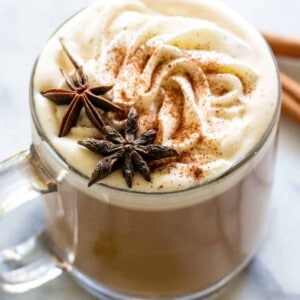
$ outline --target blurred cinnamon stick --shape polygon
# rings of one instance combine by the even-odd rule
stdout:
[[[295,38],[278,35],[264,32],[262,34],[276,55],[280,55],[298,58],[300,58],[300,40],[299,38]]]
[[[295,101],[297,101],[300,107],[300,84],[296,81],[287,75],[282,72],[280,74],[280,77],[282,85],[283,90],[295,99]]]
[[[283,89],[282,94],[282,113],[291,119],[299,124],[300,124],[300,104],[289,94],[285,91]]]
[[[280,78],[282,85],[282,113],[299,124],[300,124],[300,83],[299,83],[284,73],[282,71],[280,74]],[[286,56],[294,58],[300,58],[300,38],[295,38],[264,32],[262,33],[275,55]]]

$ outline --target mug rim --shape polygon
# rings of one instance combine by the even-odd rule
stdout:
[[[202,188],[215,183],[229,176],[245,164],[263,148],[274,128],[279,120],[281,108],[281,85],[279,67],[275,56],[270,47],[259,32],[248,22],[247,22],[263,39],[270,55],[276,72],[277,84],[277,97],[276,106],[271,120],[268,126],[256,144],[238,160],[233,163],[231,167],[213,179],[183,189],[171,191],[157,191],[146,192],[111,186],[107,184],[98,182],[92,188],[100,188],[100,187],[130,194],[151,195],[171,195],[191,191]],[[36,59],[31,72],[29,92],[29,101],[31,116],[36,130],[39,136],[50,148],[52,150],[50,155],[56,159],[60,165],[63,165],[66,169],[70,170],[83,179],[88,181],[89,177],[67,163],[66,159],[57,151],[45,133],[40,122],[35,108],[34,93],[34,79],[36,68],[40,58],[40,56],[46,46],[48,41],[70,20],[85,9],[82,9],[71,16],[64,21],[50,36],[40,52],[40,53]]]

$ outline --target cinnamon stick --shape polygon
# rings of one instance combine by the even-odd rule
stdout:
[[[282,94],[282,113],[293,120],[299,124],[300,124],[300,104],[289,94],[285,91],[283,89]]]
[[[293,57],[300,58],[300,40],[299,38],[295,38],[277,35],[264,32],[265,33],[262,33],[264,37],[276,55],[280,55]]]
[[[300,124],[300,83],[299,83],[282,72],[281,71],[280,77],[282,84],[282,113],[299,124]],[[275,55],[280,55],[292,57],[296,58],[300,58],[300,38],[294,38],[268,33],[262,33],[264,37],[270,46],[273,51]]]
[[[292,96],[299,104],[300,106],[300,84],[296,81],[287,75],[282,72],[280,73],[280,77],[282,84],[282,86],[283,90]]]

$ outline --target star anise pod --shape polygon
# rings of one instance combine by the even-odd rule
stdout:
[[[153,160],[157,160],[169,157],[177,156],[178,154],[175,150],[165,146],[153,144],[153,142],[156,136],[156,131],[152,129],[137,136],[137,114],[136,109],[132,107],[129,112],[125,129],[124,136],[116,130],[109,126],[105,126],[105,133],[106,139],[104,140],[90,138],[77,142],[81,145],[96,153],[99,153],[105,157],[99,161],[90,179],[88,186],[90,186],[109,175],[118,168],[122,168],[123,175],[129,188],[132,187],[132,180],[134,175],[134,171],[138,170],[145,180],[149,181],[151,180],[150,169],[148,162]]]
[[[62,121],[59,133],[59,137],[67,135],[71,129],[76,125],[82,107],[84,107],[88,117],[95,126],[101,131],[103,130],[104,122],[100,114],[97,110],[97,108],[107,111],[123,111],[120,107],[107,99],[101,96],[110,90],[113,86],[97,86],[91,87],[88,81],[88,77],[83,70],[83,67],[78,64],[67,48],[63,39],[60,39],[61,46],[75,68],[75,72],[73,76],[66,73],[61,69],[60,69],[68,86],[71,89],[57,89],[55,88],[47,90],[41,92],[41,94],[58,105],[64,105],[69,104]]]

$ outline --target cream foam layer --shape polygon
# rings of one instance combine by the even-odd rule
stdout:
[[[156,142],[174,148],[181,154],[180,159],[165,166],[161,166],[152,172],[152,180],[150,185],[136,172],[133,183],[133,190],[150,192],[155,191],[174,191],[187,188],[220,176],[257,144],[270,123],[275,111],[278,95],[276,70],[265,43],[257,32],[236,14],[214,1],[124,1],[114,0],[97,2],[67,22],[48,42],[39,59],[34,78],[34,97],[36,110],[42,127],[52,144],[71,166],[89,177],[101,157],[77,145],[77,141],[87,137],[98,136],[98,132],[82,112],[76,127],[72,129],[68,136],[61,138],[57,137],[62,117],[67,107],[58,106],[41,96],[40,91],[51,88],[63,86],[64,81],[58,68],[71,72],[73,68],[61,49],[58,38],[63,36],[69,48],[83,66],[92,84],[114,85],[113,89],[107,96],[123,107],[136,106],[140,117],[139,122],[140,132],[154,127],[158,132]],[[120,172],[116,172],[101,181],[111,186],[127,188]]]

